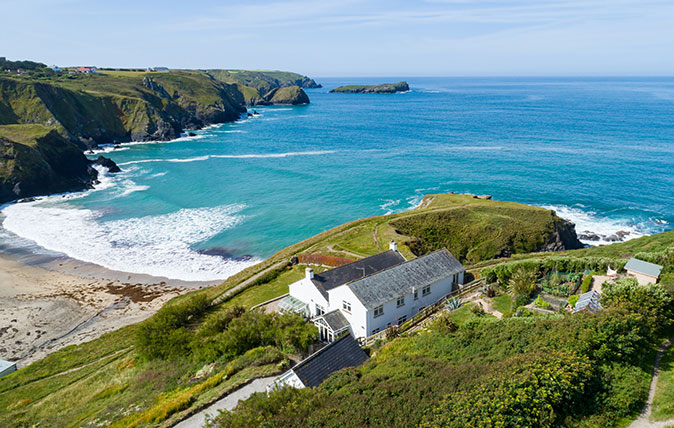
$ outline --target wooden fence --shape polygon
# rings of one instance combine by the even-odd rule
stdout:
[[[402,333],[417,325],[444,307],[448,299],[452,297],[459,297],[476,290],[487,282],[482,278],[481,278],[468,283],[469,284],[460,285],[458,289],[444,296],[436,302],[423,308],[419,313],[398,327],[399,328],[398,333]],[[387,338],[388,329],[387,329],[361,339],[360,338],[361,346],[368,346],[378,340]]]

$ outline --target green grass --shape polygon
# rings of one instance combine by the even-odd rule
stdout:
[[[472,308],[476,306],[476,303],[468,303],[453,311],[449,312],[449,318],[458,326],[465,324],[469,320],[478,317],[472,312]]]
[[[0,125],[0,136],[8,139],[12,141],[33,147],[37,145],[37,139],[41,138],[47,135],[53,128],[37,124],[11,124],[7,125]]]
[[[303,278],[305,274],[304,267],[299,265],[285,271],[271,282],[251,287],[224,303],[222,307],[229,307],[237,305],[249,308],[253,306],[287,293],[290,284]]]
[[[674,418],[674,348],[670,347],[665,353],[661,361],[660,369],[651,415],[651,419],[655,421],[660,421]]]
[[[507,294],[502,294],[493,298],[493,308],[498,311],[504,314],[511,311],[512,305],[512,298]]]

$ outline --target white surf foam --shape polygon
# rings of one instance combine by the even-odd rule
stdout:
[[[187,162],[204,161],[211,158],[228,159],[275,158],[282,158],[294,156],[314,156],[335,153],[335,150],[328,150],[324,151],[315,151],[293,152],[279,153],[257,154],[231,155],[210,155],[188,158],[156,159],[148,159],[119,163],[118,165],[123,166],[136,164],[160,162],[181,163]]]
[[[10,205],[4,208],[4,228],[49,250],[61,252],[73,258],[103,266],[110,269],[190,281],[209,281],[225,279],[248,266],[258,262],[258,260],[240,261],[226,260],[220,257],[201,254],[190,247],[204,241],[241,222],[244,217],[238,213],[245,207],[241,205],[228,205],[209,208],[183,209],[173,213],[120,220],[104,221],[100,212],[68,206],[50,198],[40,201]]]
[[[384,210],[385,211],[385,215],[388,215],[394,213],[395,211],[394,207],[398,206],[400,203],[400,199],[396,200],[390,199],[384,202],[384,203],[380,205],[380,209]]]
[[[614,243],[605,239],[605,238],[615,234],[620,231],[629,232],[629,234],[625,236],[624,240],[628,240],[651,234],[655,232],[646,224],[629,219],[622,219],[603,217],[594,212],[584,210],[578,207],[543,205],[543,208],[550,209],[556,211],[557,215],[574,223],[576,231],[580,235],[587,231],[591,232],[603,237],[602,239],[595,241],[581,239],[581,242],[591,245],[601,245]]]

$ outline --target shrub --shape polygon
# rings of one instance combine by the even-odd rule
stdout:
[[[535,300],[534,303],[535,306],[544,309],[550,309],[551,305],[546,301],[539,295]]]
[[[185,326],[190,320],[203,314],[210,304],[210,300],[205,295],[201,294],[174,304],[164,305],[154,316],[142,323],[137,330],[136,337],[137,348],[141,356],[150,359],[159,358],[164,359],[187,353],[191,335],[186,331]]]
[[[450,314],[445,312],[439,317],[435,320],[433,324],[433,328],[441,332],[448,333],[452,333],[458,330],[458,327],[454,321],[451,317]]]
[[[530,303],[530,299],[529,296],[525,295],[519,295],[515,297],[513,304],[513,309],[518,308],[522,306],[524,306]]]
[[[568,303],[571,308],[575,308],[575,306],[579,298],[579,296],[577,295],[573,295],[569,297],[568,302]]]
[[[459,309],[462,305],[463,304],[460,298],[459,298],[452,297],[452,298],[447,300],[447,305],[446,303],[447,308],[451,311],[454,310]]]
[[[513,296],[523,295],[529,297],[534,290],[536,278],[537,276],[535,272],[525,269],[520,269],[514,272],[508,283],[508,292]]]
[[[486,313],[481,304],[477,304],[471,307],[471,309],[472,313],[479,317],[483,317]]]
[[[593,275],[594,277],[594,272],[592,272],[584,279],[581,285],[581,292],[583,293],[587,293],[592,283]]]

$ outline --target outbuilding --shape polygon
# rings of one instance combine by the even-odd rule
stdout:
[[[270,389],[286,386],[290,386],[296,388],[317,387],[333,373],[343,368],[359,366],[369,358],[356,341],[349,333],[339,339],[329,344],[305,359],[279,377]]]
[[[655,284],[658,280],[663,267],[659,265],[634,258],[631,258],[624,267],[627,272],[627,274],[636,278],[639,284],[644,285],[651,283]]]

